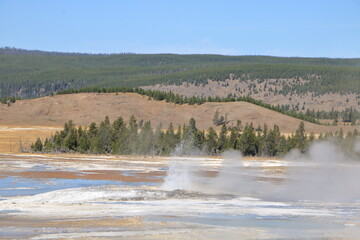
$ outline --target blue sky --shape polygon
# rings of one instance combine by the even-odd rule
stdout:
[[[0,0],[0,46],[10,46],[20,48],[72,52],[107,53],[131,52],[136,53],[173,53],[188,54],[199,53],[203,54],[248,55],[296,56],[309,57],[360,57],[360,0],[222,0],[215,1],[189,0],[65,0]]]

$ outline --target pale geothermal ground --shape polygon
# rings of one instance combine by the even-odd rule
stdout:
[[[138,157],[70,154],[64,155],[9,154],[0,154],[0,239],[178,239],[357,239],[360,234],[360,192],[358,186],[360,165],[351,159],[342,159],[342,156],[331,143],[322,143],[314,146],[306,158],[293,154],[285,159],[244,159],[238,153],[229,152],[217,158],[196,156],[188,157]],[[330,155],[318,155],[327,151]]]

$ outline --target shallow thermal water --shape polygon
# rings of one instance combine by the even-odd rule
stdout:
[[[221,158],[194,157],[148,158],[101,156],[64,155],[54,156],[30,155],[10,155],[0,154],[0,239],[120,239],[306,239],[360,239],[360,205],[355,194],[342,193],[342,198],[335,197],[340,193],[337,188],[331,189],[324,195],[318,194],[322,189],[321,181],[311,178],[322,167],[306,161],[274,160],[241,160],[240,156],[225,156]],[[351,169],[357,171],[358,165],[342,166],[341,172]],[[297,181],[302,177],[311,181]],[[307,192],[302,189],[314,189]],[[300,170],[300,174],[292,174]],[[334,172],[331,167],[332,177]]]

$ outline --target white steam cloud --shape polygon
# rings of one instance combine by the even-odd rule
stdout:
[[[274,176],[264,173],[263,169],[259,166],[255,167],[248,165],[254,160],[249,160],[243,161],[240,153],[236,151],[224,152],[221,167],[211,177],[200,174],[202,172],[209,172],[210,170],[205,167],[197,165],[193,159],[181,158],[172,158],[169,164],[168,174],[163,185],[163,190],[171,190],[180,189],[190,191],[197,191],[209,193],[224,193],[258,197],[265,199],[278,199],[290,201],[304,200],[321,201],[355,201],[360,198],[360,162],[357,161],[359,155],[347,156],[336,143],[323,141],[321,142],[316,142],[311,145],[307,154],[301,154],[297,151],[293,151],[282,160],[278,160],[285,166],[285,173]],[[360,141],[357,141],[353,147],[354,152],[360,153]],[[269,181],[272,178],[279,181]]]

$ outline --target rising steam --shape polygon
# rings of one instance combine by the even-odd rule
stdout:
[[[353,149],[356,155],[348,156],[336,143],[329,141],[322,141],[313,143],[306,154],[301,154],[297,151],[293,151],[280,161],[286,168],[286,172],[282,174],[280,184],[265,180],[264,173],[261,168],[248,166],[245,163],[252,161],[243,161],[240,153],[236,151],[225,152],[222,156],[223,160],[215,176],[209,177],[201,176],[200,172],[208,171],[210,170],[196,164],[193,158],[185,158],[173,157],[169,164],[168,174],[162,187],[165,190],[173,190],[178,189],[190,191],[197,191],[211,193],[225,193],[238,194],[244,196],[251,196],[266,199],[278,199],[292,201],[302,200],[323,201],[354,201],[360,198],[360,164],[357,160],[360,152],[360,141],[355,142]]]
[[[277,193],[280,198],[285,199],[287,198],[293,200],[317,200],[340,201],[350,201],[358,199],[360,196],[360,188],[358,184],[360,177],[360,166],[356,159],[345,154],[338,145],[337,146],[334,142],[325,141],[321,142],[316,142],[310,146],[308,154],[304,155],[299,155],[295,158],[293,153],[286,157],[292,162],[301,162],[305,164],[302,166],[289,168],[288,176],[286,178],[286,182],[282,189]]]

